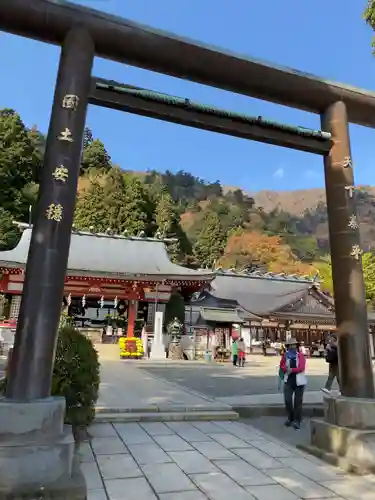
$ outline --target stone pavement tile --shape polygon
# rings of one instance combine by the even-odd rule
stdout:
[[[89,427],[88,431],[89,435],[93,437],[93,438],[110,437],[117,437],[117,434],[115,429],[112,424],[108,423],[94,423]]]
[[[169,422],[167,425],[175,432],[184,439],[189,442],[196,442],[201,441],[206,442],[210,439],[208,436],[196,428],[188,422]]]
[[[117,424],[113,424],[120,437],[126,445],[134,444],[152,444],[153,442],[152,438],[146,432],[138,423],[121,423]]]
[[[91,444],[93,450],[96,455],[105,455],[120,454],[124,454],[128,453],[126,447],[119,437],[112,437],[108,438],[96,438],[92,439]]]
[[[219,473],[199,474],[190,476],[199,489],[204,492],[208,496],[210,500],[228,500],[228,498],[232,498],[234,500],[255,500],[255,497],[240,486],[226,475],[222,473],[218,472]]]
[[[88,491],[89,490],[102,489],[103,485],[102,480],[100,476],[97,464],[94,462],[90,462],[86,463],[81,463],[81,470],[85,478]]]
[[[334,497],[334,493],[330,490],[311,480],[293,470],[284,468],[285,469],[272,470],[268,470],[267,474],[284,487],[303,499],[325,499]]]
[[[235,459],[238,457],[226,448],[222,446],[219,443],[211,441],[213,442],[198,442],[192,443],[195,448],[202,454],[210,460],[225,459]]]
[[[172,460],[166,452],[161,449],[158,445],[154,443],[155,444],[137,445],[129,445],[129,450],[139,465],[155,464],[159,464],[171,462]]]
[[[237,437],[231,434],[227,433],[224,433],[220,434],[209,434],[209,437],[218,442],[223,446],[230,449],[237,448],[248,448],[250,447],[248,442],[244,441]]]
[[[226,431],[225,429],[219,426],[214,424],[213,422],[205,421],[192,421],[191,424],[195,427],[201,431],[206,434],[215,433],[225,433]]]
[[[346,500],[375,500],[375,489],[373,485],[366,481],[363,480],[366,478],[360,477],[347,476],[335,481],[323,481],[318,483],[330,491],[334,494],[339,495]]]
[[[108,498],[104,489],[98,489],[94,490],[88,490],[87,495],[87,500],[107,500],[107,498]]]
[[[240,423],[234,422],[223,422],[223,426],[221,422],[216,422],[216,426],[217,425],[221,427],[227,432],[239,438],[251,443],[251,441],[257,440],[258,441],[262,441],[264,438],[257,433],[253,427],[245,425]]]
[[[179,436],[177,435],[172,435],[170,436],[154,436],[154,439],[164,451],[178,451],[193,450],[192,446]]]
[[[137,464],[134,460],[130,455],[100,455],[97,457],[97,461],[99,468],[100,472],[104,480],[111,479],[124,479],[138,477],[142,476],[142,473]]]
[[[174,434],[173,430],[166,425],[165,423],[161,422],[146,422],[140,424],[145,431],[152,436],[167,435],[169,435]]]
[[[287,458],[296,456],[296,452],[289,449],[288,448],[271,441],[266,442],[264,441],[253,441],[251,444],[265,453],[275,458]]]
[[[196,487],[186,474],[185,475],[177,465],[172,463],[168,463],[164,464],[155,464],[142,466],[142,471],[152,486],[156,493],[166,493],[175,492],[177,498],[180,492],[191,490],[196,490]]]
[[[279,485],[268,485],[264,486],[249,486],[244,488],[249,492],[258,500],[299,500],[302,498],[295,495],[295,494]]]
[[[203,492],[197,491],[188,491],[184,492],[179,492],[178,494],[178,498],[176,498],[176,493],[172,493],[160,494],[158,495],[159,499],[160,500],[207,500],[207,496],[202,493]]]
[[[319,465],[309,460],[302,457],[296,457],[292,458],[281,458],[278,460],[288,467],[296,471],[312,480],[317,482],[324,481],[339,479],[343,476],[344,472],[337,469],[322,462]]]
[[[218,471],[216,467],[205,457],[197,451],[193,450],[194,451],[186,451],[170,452],[169,454],[173,461],[187,474],[195,474],[213,472]]]
[[[283,464],[278,460],[270,456],[255,448],[250,448],[244,449],[240,448],[232,451],[244,460],[258,469],[262,470],[271,469],[279,469],[283,467]]]
[[[145,478],[134,478],[130,479],[117,479],[105,481],[105,485],[109,499],[110,500],[157,500],[156,496],[147,482]]]
[[[218,460],[213,463],[218,467],[232,479],[242,486],[262,485],[275,484],[275,481],[265,474],[260,471],[259,470],[243,460],[238,459],[236,460]]]
[[[86,462],[93,462],[95,459],[90,444],[86,442],[83,442],[79,444],[78,453],[81,463]]]

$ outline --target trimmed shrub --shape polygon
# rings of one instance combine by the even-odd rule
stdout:
[[[100,366],[97,353],[91,341],[77,330],[71,326],[65,326],[60,329],[56,351],[52,385],[52,395],[65,397],[66,401],[66,423],[70,424],[75,429],[89,426],[93,420],[95,415],[95,407],[99,394],[100,372]]]
[[[54,396],[61,396],[66,398],[66,411],[65,422],[73,427],[74,436],[78,437],[80,429],[87,428],[93,420],[95,415],[95,406],[99,395],[100,373],[100,366],[97,353],[91,341],[71,326],[63,326],[59,332],[56,350],[51,393]],[[0,384],[0,392],[5,393],[7,380],[3,379]]]

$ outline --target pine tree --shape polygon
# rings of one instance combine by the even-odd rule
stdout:
[[[96,169],[104,171],[108,171],[112,166],[111,162],[111,158],[106,149],[103,143],[100,139],[94,139],[91,131],[89,128],[85,128],[84,134],[83,145],[83,151],[81,165],[81,173],[88,171],[90,169]]]
[[[223,250],[225,237],[223,232],[218,214],[212,211],[208,211],[205,215],[203,221],[203,226],[197,236],[197,239],[193,248],[194,254],[202,266],[207,267],[212,267],[214,264],[220,257]]]

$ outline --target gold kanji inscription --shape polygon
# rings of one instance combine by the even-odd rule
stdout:
[[[60,137],[59,135],[58,140],[62,141],[73,142],[74,142],[74,139],[72,137],[71,131],[67,128],[65,128],[65,130],[61,132]]]
[[[359,228],[359,226],[356,215],[355,216],[354,214],[349,217],[348,226],[350,228],[354,230]]]
[[[348,192],[349,196],[349,198],[353,198],[353,196],[355,191],[355,187],[353,186],[345,186],[345,190]]]
[[[351,167],[353,166],[351,157],[350,156],[346,156],[343,161],[342,166],[346,168]]]
[[[55,179],[55,180],[64,182],[65,183],[68,178],[68,169],[62,165],[58,166],[60,167],[56,167],[52,175]]]
[[[359,245],[358,246],[357,244],[352,246],[352,250],[350,255],[356,259],[356,260],[360,260],[359,259],[363,253],[363,252]]]
[[[75,95],[71,94],[68,94],[64,96],[62,106],[63,108],[70,109],[75,111],[78,107],[79,102],[79,98]]]
[[[57,221],[55,222],[60,222],[63,218],[63,209],[62,205],[58,204],[50,204],[46,211],[46,215],[47,219]]]

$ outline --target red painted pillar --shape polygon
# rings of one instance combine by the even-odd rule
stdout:
[[[135,300],[129,300],[128,313],[127,337],[128,338],[134,337],[134,330],[136,317],[137,309],[137,301]]]

